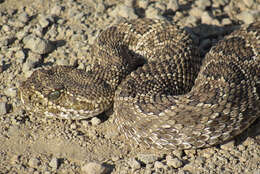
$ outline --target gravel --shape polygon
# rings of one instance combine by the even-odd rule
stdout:
[[[144,163],[146,164],[155,162],[156,161],[160,158],[154,154],[138,154],[137,156],[138,160],[139,160]]]
[[[56,170],[58,167],[58,159],[54,157],[55,158],[52,158],[49,164],[50,167],[54,170]]]
[[[87,174],[104,174],[106,173],[106,169],[102,164],[95,162],[90,162],[86,164],[82,167],[82,171],[86,173]]]
[[[40,162],[37,158],[32,157],[31,159],[30,157],[30,160],[28,162],[29,167],[33,168],[37,168],[39,166]]]
[[[5,102],[0,102],[0,115],[3,115],[7,113],[7,103]]]
[[[45,174],[56,173],[109,173],[113,174],[122,173],[175,173],[179,174],[200,173],[237,173],[254,174],[259,173],[260,139],[259,120],[237,138],[224,144],[206,149],[165,151],[137,145],[133,142],[124,138],[115,126],[112,113],[107,113],[98,117],[79,121],[71,121],[53,118],[47,118],[40,114],[36,115],[24,111],[19,95],[18,87],[25,78],[29,77],[34,70],[40,67],[59,65],[79,65],[78,68],[87,69],[91,60],[90,51],[91,45],[98,34],[110,25],[116,23],[124,18],[133,19],[145,17],[170,20],[183,27],[191,34],[199,48],[203,57],[213,45],[242,24],[247,24],[260,19],[260,2],[253,0],[175,0],[159,1],[137,0],[117,1],[113,0],[51,1],[32,0],[24,1],[0,1],[0,118],[0,172],[5,173],[41,173]]]
[[[45,54],[49,53],[54,49],[54,45],[49,41],[43,38],[38,37],[35,35],[32,34],[27,36],[23,39],[24,45],[25,43],[25,48],[29,48],[32,52],[40,54]]]

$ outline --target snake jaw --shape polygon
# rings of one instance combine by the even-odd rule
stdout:
[[[84,119],[92,117],[99,114],[103,112],[102,107],[102,103],[99,102],[99,104],[94,101],[89,100],[85,99],[84,98],[79,96],[75,96],[69,93],[64,90],[60,90],[60,96],[56,99],[50,99],[48,95],[47,96],[36,90],[34,86],[29,87],[31,88],[25,88],[24,86],[20,86],[19,94],[21,101],[24,105],[23,105],[25,110],[30,112],[39,114],[43,114],[48,117],[54,117],[68,119]],[[54,91],[50,92],[51,93]]]
[[[101,90],[105,89],[110,90],[110,88],[102,83],[98,88],[90,84],[80,84],[82,85],[86,85],[92,90],[78,90],[75,86],[67,84],[68,77],[63,74],[59,73],[67,66],[58,66],[50,70],[48,68],[37,70],[24,82],[21,85],[19,89],[19,95],[22,102],[25,110],[34,113],[43,114],[48,117],[58,117],[66,119],[84,119],[92,117],[97,115],[103,112],[108,109],[112,105],[113,95],[107,97],[107,99],[95,95],[101,87]],[[78,73],[86,78],[92,78],[83,73],[86,71],[80,71],[71,67],[70,68]],[[66,79],[63,81],[60,80],[62,75],[62,79]],[[79,84],[80,82],[75,81],[73,82]]]

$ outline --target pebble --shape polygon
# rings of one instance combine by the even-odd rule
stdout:
[[[55,5],[54,8],[53,6],[50,12],[52,15],[60,16],[62,12],[64,9],[63,7],[59,5]]]
[[[195,3],[198,7],[204,10],[205,9],[211,5],[211,1],[209,0],[197,0]]]
[[[69,65],[69,60],[67,59],[62,58],[58,58],[57,60],[56,58],[56,64],[59,65]]]
[[[95,162],[90,162],[82,166],[81,170],[87,174],[104,174],[108,171],[107,170],[102,164]]]
[[[157,8],[152,7],[154,6],[148,6],[147,10],[145,12],[146,17],[148,18],[161,19],[162,17],[160,14],[160,10]]]
[[[54,157],[54,159],[53,157],[49,163],[49,165],[52,169],[56,170],[57,169],[59,164],[58,163],[58,159]]]
[[[54,51],[54,45],[50,42],[42,38],[40,38],[32,34],[27,36],[23,39],[23,43],[25,44],[25,48],[29,48],[32,52],[40,54],[45,54],[50,53],[53,49]]]
[[[102,122],[101,121],[99,118],[95,117],[94,116],[91,120],[91,124],[94,126],[98,125]]]
[[[12,29],[11,28],[9,25],[3,25],[2,28],[3,31],[8,32]]]
[[[146,164],[155,162],[156,161],[160,158],[154,154],[138,154],[137,157],[139,160]]]
[[[182,161],[175,157],[173,157],[169,155],[167,156],[166,157],[166,161],[168,166],[171,166],[175,168],[179,168],[183,165]]]
[[[23,50],[20,50],[15,53],[16,61],[19,63],[23,63],[23,62],[25,58],[25,52],[24,54]]]
[[[27,23],[29,21],[29,17],[27,13],[25,12],[21,12],[23,13],[19,14],[18,20],[24,23]]]
[[[88,127],[89,126],[89,122],[86,120],[81,120],[81,122],[80,122],[84,127]]]
[[[17,89],[15,88],[7,88],[4,92],[4,94],[8,96],[13,98],[17,96]]]
[[[245,11],[241,12],[241,13],[237,15],[237,18],[242,21],[246,24],[249,24],[255,21],[255,19],[260,17],[260,11]]]
[[[162,162],[158,161],[155,161],[154,166],[155,169],[159,169],[166,168],[166,164],[165,166]]]
[[[208,24],[211,25],[215,25],[219,26],[220,24],[220,22],[216,19],[215,19],[207,12],[205,12],[201,15],[203,15],[201,19],[202,23]]]
[[[73,122],[70,126],[70,128],[74,130],[75,129],[77,128],[77,125],[74,123]]]
[[[234,149],[235,143],[235,142],[236,141],[232,140],[226,143],[221,145],[220,148],[224,150],[230,150]]]
[[[192,16],[187,16],[189,17],[184,18],[185,22],[185,25],[193,25],[194,26],[198,20],[196,17]]]
[[[255,140],[253,139],[255,138],[247,137],[245,141],[243,143],[244,146],[249,146],[253,145]]]
[[[147,0],[139,0],[138,2],[138,6],[141,8],[146,9],[148,7],[149,1]]]
[[[222,19],[222,23],[221,21],[222,25],[228,25],[232,24],[232,22],[229,18],[226,18]]]
[[[116,17],[120,16],[128,19],[136,19],[138,17],[135,13],[133,8],[130,7],[123,4],[118,6],[110,13],[111,16]]]
[[[193,7],[195,8],[192,8],[189,12],[190,15],[195,17],[199,19],[201,18],[204,11],[201,9],[197,7]]]
[[[37,158],[35,158],[33,157],[29,159],[28,163],[29,167],[36,168],[39,166],[40,162]]]
[[[3,115],[7,113],[7,103],[5,102],[0,102],[0,115]]]
[[[39,20],[39,23],[41,26],[43,28],[47,27],[50,23],[47,17],[43,16],[41,16]]]
[[[178,0],[169,0],[168,5],[167,3],[167,8],[173,10],[173,11],[177,11],[179,9],[179,5]]]
[[[175,150],[171,152],[173,153],[172,154],[177,157],[180,158],[182,158],[183,154],[184,156],[183,150]]]
[[[243,1],[247,7],[250,7],[248,8],[252,7],[253,3],[254,5],[254,0],[243,0]]]
[[[28,54],[28,58],[27,58],[25,63],[23,64],[22,71],[26,74],[33,69],[36,65],[41,63],[42,59],[41,55],[40,54],[32,53],[34,52],[29,52]]]
[[[133,169],[132,170],[136,171],[134,170],[137,170],[141,168],[141,165],[136,159],[132,158],[128,161],[129,166]]]
[[[15,165],[16,164],[19,162],[19,155],[16,155],[12,156],[10,160],[11,164]]]

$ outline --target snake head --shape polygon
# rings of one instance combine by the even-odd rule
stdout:
[[[19,95],[25,109],[27,111],[34,113],[43,114],[48,117],[58,117],[68,119],[68,118],[75,119],[85,119],[99,114],[110,107],[112,102],[109,100],[112,100],[113,96],[110,96],[110,86],[103,81],[102,80],[96,81],[92,74],[69,66],[56,66],[49,68],[41,69],[34,71],[32,75],[25,81],[21,85],[19,89]],[[104,93],[103,97],[99,96]]]

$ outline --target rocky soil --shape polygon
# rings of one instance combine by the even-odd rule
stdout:
[[[163,151],[136,145],[123,137],[113,123],[113,112],[111,111],[91,119],[78,121],[46,118],[41,115],[35,115],[27,113],[23,110],[18,95],[19,84],[28,77],[36,69],[44,66],[63,65],[75,65],[82,69],[87,68],[90,53],[89,48],[98,33],[112,24],[116,23],[124,18],[132,19],[141,17],[160,18],[175,22],[183,27],[192,35],[203,56],[218,41],[242,24],[253,22],[260,18],[260,0],[167,0],[163,1],[149,0],[63,0],[0,0],[0,173],[27,173],[40,174],[63,173],[77,173],[98,174],[109,173],[116,174],[141,173],[145,174],[156,173],[175,173],[179,174],[216,173],[231,174],[235,173],[260,174],[260,123],[259,119],[242,134],[226,144],[206,149],[190,150]]]

